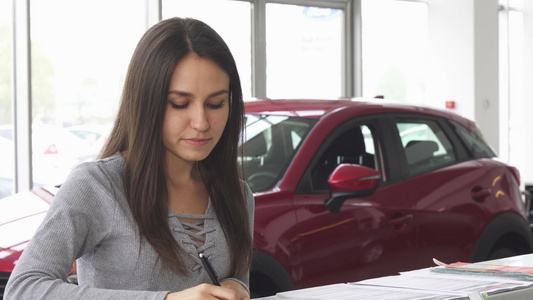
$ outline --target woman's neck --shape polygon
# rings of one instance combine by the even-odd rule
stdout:
[[[182,160],[174,161],[167,159],[166,174],[169,204],[169,210],[173,212],[198,215],[204,214],[207,206],[209,196],[199,173],[197,162],[190,163],[186,163]]]

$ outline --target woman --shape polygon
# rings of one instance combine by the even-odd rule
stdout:
[[[121,105],[108,143],[97,161],[82,164],[74,169],[57,194],[44,221],[24,251],[11,276],[6,289],[5,299],[63,298],[116,299],[249,299],[248,277],[252,251],[253,197],[246,184],[240,181],[237,164],[238,144],[243,124],[243,106],[241,86],[234,59],[221,37],[207,25],[194,19],[174,18],[162,21],[147,31],[140,41],[131,60],[123,92]],[[221,282],[221,286],[214,285],[199,257],[200,253],[209,258]],[[76,259],[79,285],[65,283],[70,267]]]

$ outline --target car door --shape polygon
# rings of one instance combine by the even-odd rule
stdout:
[[[377,117],[363,119],[355,119],[344,123],[330,133],[316,152],[303,177],[293,199],[298,225],[299,234],[298,241],[301,247],[302,278],[305,286],[312,286],[320,284],[352,281],[392,274],[412,268],[414,261],[415,234],[413,224],[413,201],[405,195],[396,191],[387,179],[388,162],[392,159],[387,157],[382,141],[390,131],[377,121]],[[382,175],[382,184],[374,195],[362,198],[348,199],[337,214],[327,210],[324,204],[329,195],[327,179],[335,167],[341,163],[360,164],[380,171]]]
[[[487,170],[480,161],[470,159],[465,153],[457,138],[444,119],[419,115],[390,117],[394,124],[393,129],[399,143],[397,152],[402,154],[399,159],[402,163],[405,180],[397,184],[397,188],[405,192],[408,197],[416,200],[417,263],[416,267],[425,267],[433,265],[432,258],[447,262],[469,261],[476,242],[477,235],[485,224],[483,202],[487,194],[482,191],[489,191],[491,186],[491,178],[487,174]]]

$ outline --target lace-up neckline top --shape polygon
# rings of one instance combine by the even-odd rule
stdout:
[[[173,232],[180,233],[184,235],[180,240],[184,245],[193,245],[196,249],[197,253],[202,253],[206,250],[214,246],[215,242],[211,240],[207,242],[207,235],[217,230],[215,227],[206,226],[206,220],[214,221],[214,217],[208,215],[207,213],[203,215],[191,215],[171,212],[168,217],[177,220],[180,226],[173,226],[172,228]],[[188,221],[192,219],[192,223]]]

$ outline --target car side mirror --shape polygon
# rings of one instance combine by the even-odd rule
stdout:
[[[331,174],[329,178],[330,197],[324,202],[329,212],[338,213],[346,199],[368,196],[374,193],[378,187],[381,177],[381,173],[368,167],[352,164],[339,164]]]

